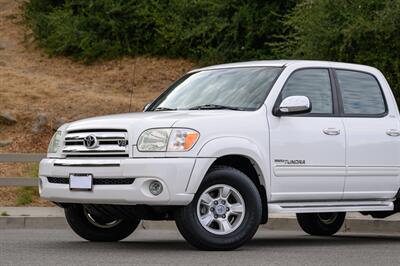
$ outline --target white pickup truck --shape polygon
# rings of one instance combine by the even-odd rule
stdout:
[[[39,185],[41,196],[65,208],[67,222],[79,236],[91,241],[118,241],[130,235],[142,220],[175,220],[179,230],[188,242],[199,249],[216,250],[229,250],[237,248],[252,238],[260,224],[268,222],[268,213],[296,213],[299,224],[304,231],[312,235],[329,236],[334,234],[342,227],[346,212],[357,212],[377,218],[383,218],[400,211],[400,119],[395,99],[385,78],[378,69],[361,65],[316,61],[254,61],[213,66],[190,71],[171,86],[141,112],[90,118],[63,125],[54,135],[49,146],[47,158],[41,161]]]

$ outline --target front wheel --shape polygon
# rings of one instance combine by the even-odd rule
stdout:
[[[296,214],[297,216],[297,220],[301,228],[307,233],[311,235],[322,236],[329,236],[333,235],[339,231],[342,226],[344,222],[346,213],[342,212],[334,212],[330,213],[300,213]]]
[[[262,203],[258,190],[249,177],[240,171],[231,167],[225,166],[220,166],[213,169],[208,173],[190,205],[178,209],[175,215],[176,223],[179,230],[185,239],[192,245],[203,250],[230,250],[238,248],[253,237],[256,232],[261,220]]]
[[[74,205],[65,209],[66,220],[74,232],[81,237],[87,240],[97,242],[112,242],[121,240],[132,234],[139,224],[141,220],[133,219],[113,219],[102,217],[98,215],[92,214],[85,208],[81,205]]]

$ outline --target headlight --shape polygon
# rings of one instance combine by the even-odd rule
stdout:
[[[48,147],[48,153],[57,153],[59,149],[61,146],[61,141],[62,133],[61,131],[57,131],[53,136]]]
[[[156,129],[150,129],[143,132],[139,138],[137,146],[138,150],[142,152],[154,152],[177,151],[187,151],[191,149],[197,141],[199,137],[199,133],[193,129],[177,128],[160,128]]]
[[[150,129],[143,132],[139,138],[138,142],[138,146],[137,146],[139,151],[150,151],[157,152],[166,151],[170,133],[171,133],[172,129],[158,128],[160,129]]]

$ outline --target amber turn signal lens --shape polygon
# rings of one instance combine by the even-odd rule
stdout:
[[[170,138],[168,147],[168,151],[187,151],[191,149],[195,144],[197,141],[199,137],[199,133],[196,131],[192,129],[180,129],[177,128],[172,131]]]
[[[198,133],[194,131],[193,131],[191,132],[190,132],[186,135],[184,145],[184,149],[185,151],[191,149],[196,142],[198,138]]]

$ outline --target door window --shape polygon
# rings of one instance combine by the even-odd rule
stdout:
[[[293,73],[289,78],[281,92],[281,99],[291,96],[304,96],[308,97],[311,103],[312,107],[311,113],[318,114],[332,114],[333,112],[332,92],[330,78],[328,69],[302,69],[304,70],[299,70]]]
[[[375,77],[369,74],[355,71],[343,70],[336,70],[337,78],[339,83],[342,99],[344,113],[350,115],[377,115],[385,113],[386,109],[385,103],[381,89]]]

